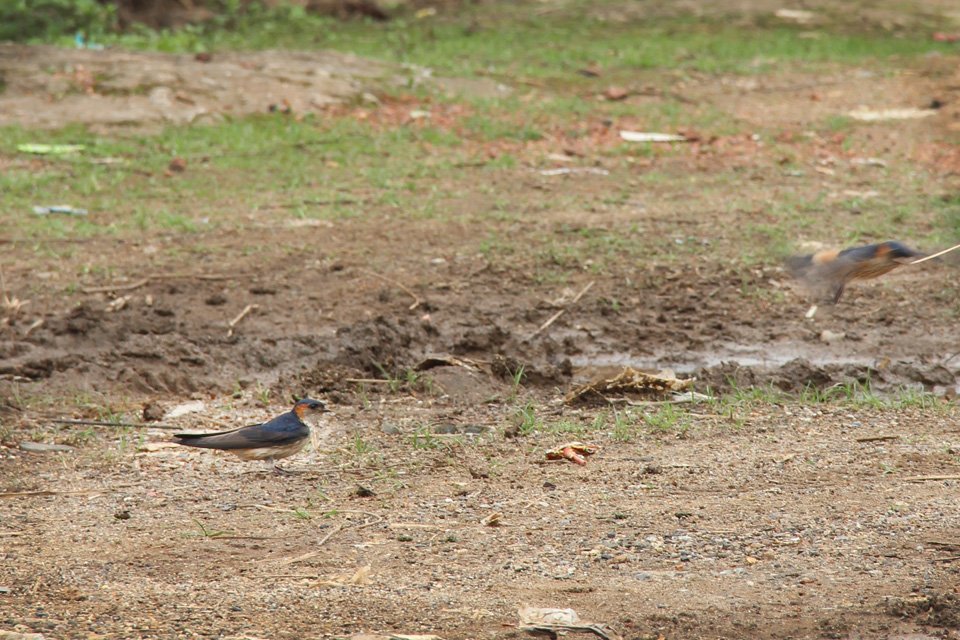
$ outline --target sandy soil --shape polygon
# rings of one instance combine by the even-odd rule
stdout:
[[[507,170],[482,174],[500,196],[512,198],[531,218],[502,224],[509,234],[544,234],[572,225],[659,235],[676,244],[713,241],[678,258],[612,266],[600,277],[586,268],[561,286],[538,277],[526,256],[495,262],[471,249],[478,227],[425,220],[343,219],[291,235],[291,221],[264,214],[248,229],[191,236],[219,253],[183,267],[142,258],[184,238],[170,233],[119,246],[110,238],[87,241],[84,253],[105,256],[115,279],[87,276],[69,299],[62,292],[80,257],[46,268],[29,243],[9,242],[3,267],[9,292],[30,291],[28,313],[3,328],[0,365],[4,433],[0,450],[0,628],[42,633],[51,638],[329,638],[365,632],[434,633],[446,638],[518,638],[516,610],[522,605],[569,607],[629,638],[954,638],[960,621],[958,585],[960,436],[952,403],[892,409],[793,402],[698,403],[662,430],[644,424],[657,407],[565,406],[561,397],[574,384],[621,365],[671,369],[724,393],[733,381],[795,391],[870,380],[878,389],[908,383],[949,396],[957,387],[959,337],[950,264],[899,273],[879,285],[856,287],[836,309],[806,321],[805,304],[776,264],[744,269],[737,262],[736,225],[766,220],[762,207],[704,220],[684,195],[649,187],[641,202],[576,209],[541,206],[552,195],[603,195],[611,177],[589,173],[558,177]],[[283,478],[219,455],[163,446],[171,432],[157,428],[114,430],[51,425],[52,417],[97,417],[95,399],[123,398],[134,421],[145,404],[164,412],[187,401],[202,402],[198,410],[163,423],[199,430],[259,421],[289,408],[288,398],[301,394],[325,397],[335,412],[316,429],[316,447],[290,461],[301,474]],[[748,120],[766,112],[801,131],[826,100],[839,109],[857,105],[870,87],[852,73],[777,92],[817,78],[760,79],[755,85],[687,85],[684,91]],[[954,183],[958,155],[939,140],[955,120],[956,84],[949,76],[904,75],[882,79],[888,96],[942,96],[949,105],[935,117],[874,132],[858,148],[939,169],[944,188]],[[742,166],[761,204],[794,188],[762,146],[743,135],[719,139],[657,161],[662,171],[708,177],[712,168]],[[835,140],[803,138],[796,148],[812,162],[830,154],[836,166],[872,178]],[[574,438],[602,447],[584,466],[545,461],[545,450]],[[518,433],[518,409],[530,402],[545,426],[533,434]],[[20,444],[36,440],[72,445],[69,452],[25,452]],[[170,59],[184,82],[212,67]],[[260,305],[228,335],[228,322],[249,304]],[[65,398],[23,410],[18,397]],[[530,340],[530,336],[564,304],[569,311]],[[417,375],[386,384],[381,369]],[[431,354],[455,355],[463,361],[423,362]],[[392,127],[389,104],[372,116]],[[823,330],[846,333],[841,341],[823,342]],[[251,241],[277,250],[244,254]],[[463,205],[489,211],[490,196]],[[522,364],[526,379],[516,388],[510,377]],[[329,113],[350,118],[354,107],[337,107]],[[594,284],[575,305],[569,301],[592,280]],[[624,432],[615,415],[634,421]],[[547,143],[530,143],[531,158]],[[498,512],[499,527],[483,523]]]

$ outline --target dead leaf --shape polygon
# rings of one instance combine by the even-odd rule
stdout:
[[[547,608],[538,608],[523,604],[518,611],[520,622],[518,626],[522,630],[535,635],[548,634],[555,637],[564,632],[575,631],[592,633],[606,640],[621,640],[621,636],[609,629],[605,625],[581,620],[575,610],[571,609]]]
[[[566,459],[581,466],[585,466],[587,457],[596,453],[601,449],[598,445],[584,443],[575,441],[562,444],[554,448],[549,450],[545,454],[547,460],[555,460]]]
[[[564,401],[569,404],[579,400],[589,399],[591,395],[605,399],[611,395],[636,394],[646,397],[662,397],[672,392],[680,392],[688,390],[695,381],[695,378],[683,379],[676,378],[672,372],[664,371],[657,374],[649,374],[626,366],[620,373],[612,378],[603,378],[575,388],[565,396]]]

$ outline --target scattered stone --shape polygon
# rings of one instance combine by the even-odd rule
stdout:
[[[14,631],[0,630],[0,640],[45,640],[45,635],[38,633],[23,633]]]
[[[361,485],[357,485],[353,495],[363,498],[373,497],[377,494],[373,490]]]
[[[38,443],[34,442],[24,441],[19,444],[20,449],[24,451],[31,452],[45,453],[48,452],[73,452],[75,448],[67,445],[58,444]]]
[[[843,340],[847,337],[845,332],[835,332],[825,329],[821,333],[819,337],[820,341],[826,344],[832,344]]]
[[[381,430],[384,434],[391,435],[399,435],[401,432],[400,428],[394,424],[390,423],[383,423],[381,426]]]
[[[461,433],[460,429],[457,425],[451,424],[443,424],[434,426],[433,433],[440,435],[453,435]]]
[[[171,419],[202,411],[207,407],[203,401],[192,401],[175,406],[170,410],[166,416],[169,419]]]
[[[142,413],[143,420],[149,422],[153,422],[161,420],[163,418],[165,411],[157,402],[148,402],[143,406]]]
[[[469,435],[480,435],[485,433],[489,431],[489,427],[482,425],[471,424],[469,425],[464,425],[461,429],[462,433]]]
[[[623,87],[617,86],[610,86],[604,91],[604,96],[607,100],[614,101],[620,101],[626,99],[629,95],[629,91]]]

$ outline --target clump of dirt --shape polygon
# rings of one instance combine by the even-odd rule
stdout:
[[[349,326],[342,327],[337,330],[337,338],[340,345],[337,361],[343,365],[357,368],[368,374],[376,376],[401,372],[411,367],[415,357],[414,346],[423,343],[422,339],[428,330],[424,326],[409,318],[390,318],[382,314],[370,321],[365,321]]]
[[[801,392],[807,390],[821,390],[835,385],[853,382],[864,383],[879,377],[876,371],[867,366],[834,364],[830,365],[815,365],[803,358],[796,358],[779,367],[743,366],[734,362],[725,362],[719,365],[696,370],[696,377],[701,384],[721,393],[758,386],[772,386],[786,392]]]
[[[922,625],[956,629],[960,627],[960,595],[954,592],[934,591],[925,589],[922,593],[903,598],[895,597],[889,599],[886,605],[887,612],[893,615],[910,619]]]

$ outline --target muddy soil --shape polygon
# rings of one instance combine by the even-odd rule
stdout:
[[[791,402],[693,404],[673,423],[645,421],[658,407],[569,407],[560,400],[570,385],[625,365],[697,377],[697,389],[732,397],[749,385],[798,392],[860,382],[882,391],[905,385],[950,397],[957,389],[960,341],[951,264],[901,271],[878,284],[858,286],[837,306],[806,319],[807,302],[774,263],[744,269],[736,260],[735,226],[763,215],[745,210],[724,221],[670,217],[656,213],[677,194],[646,193],[646,205],[547,212],[536,204],[555,193],[603,194],[609,177],[590,174],[556,177],[506,170],[481,176],[540,217],[504,229],[521,234],[624,227],[699,247],[681,258],[612,265],[599,275],[586,266],[562,285],[542,280],[524,255],[505,263],[469,249],[479,228],[428,220],[344,219],[302,229],[279,217],[258,227],[190,235],[217,255],[184,265],[143,259],[185,238],[172,233],[123,243],[104,238],[84,242],[84,254],[110,256],[111,278],[86,274],[66,296],[75,268],[44,268],[29,242],[5,243],[4,286],[31,301],[1,329],[0,364],[3,430],[0,457],[0,627],[61,637],[157,638],[206,637],[330,638],[362,632],[435,633],[446,638],[520,638],[515,612],[522,605],[571,607],[629,638],[957,638],[958,474],[960,445],[952,403],[886,408]],[[139,422],[144,405],[161,415],[189,400],[196,411],[162,421],[184,429],[211,429],[258,421],[288,409],[291,396],[324,396],[335,411],[316,430],[315,446],[289,463],[300,475],[282,478],[218,454],[167,447],[170,430],[55,426],[51,418],[103,418],[106,407],[123,407],[125,419]],[[709,154],[663,160],[665,171],[704,171],[711,164],[746,163],[777,192],[790,180],[746,138]],[[936,145],[953,118],[903,124],[914,137],[904,158],[942,166],[944,185],[952,184],[949,149]],[[248,68],[240,55],[209,63],[153,57],[184,83],[199,82],[218,64]],[[578,438],[602,447],[584,466],[545,460],[545,450]],[[89,100],[78,95],[24,123],[52,127]],[[356,93],[370,65],[355,61],[359,79],[336,80],[329,96]],[[935,80],[901,77],[897,95],[927,95]],[[194,105],[158,112],[147,95],[136,118],[179,118]],[[72,446],[66,452],[30,452],[20,446],[33,439]],[[806,91],[786,117],[802,126],[810,98]],[[716,100],[745,102],[744,93],[763,88],[737,87]],[[522,408],[533,406],[542,424],[523,429]],[[270,52],[247,62],[259,66],[287,55]],[[314,57],[290,56],[288,63],[313,68]],[[3,100],[28,100],[11,82]],[[252,256],[240,250],[253,242],[266,248]],[[956,87],[945,81],[937,95],[955,95]]]

